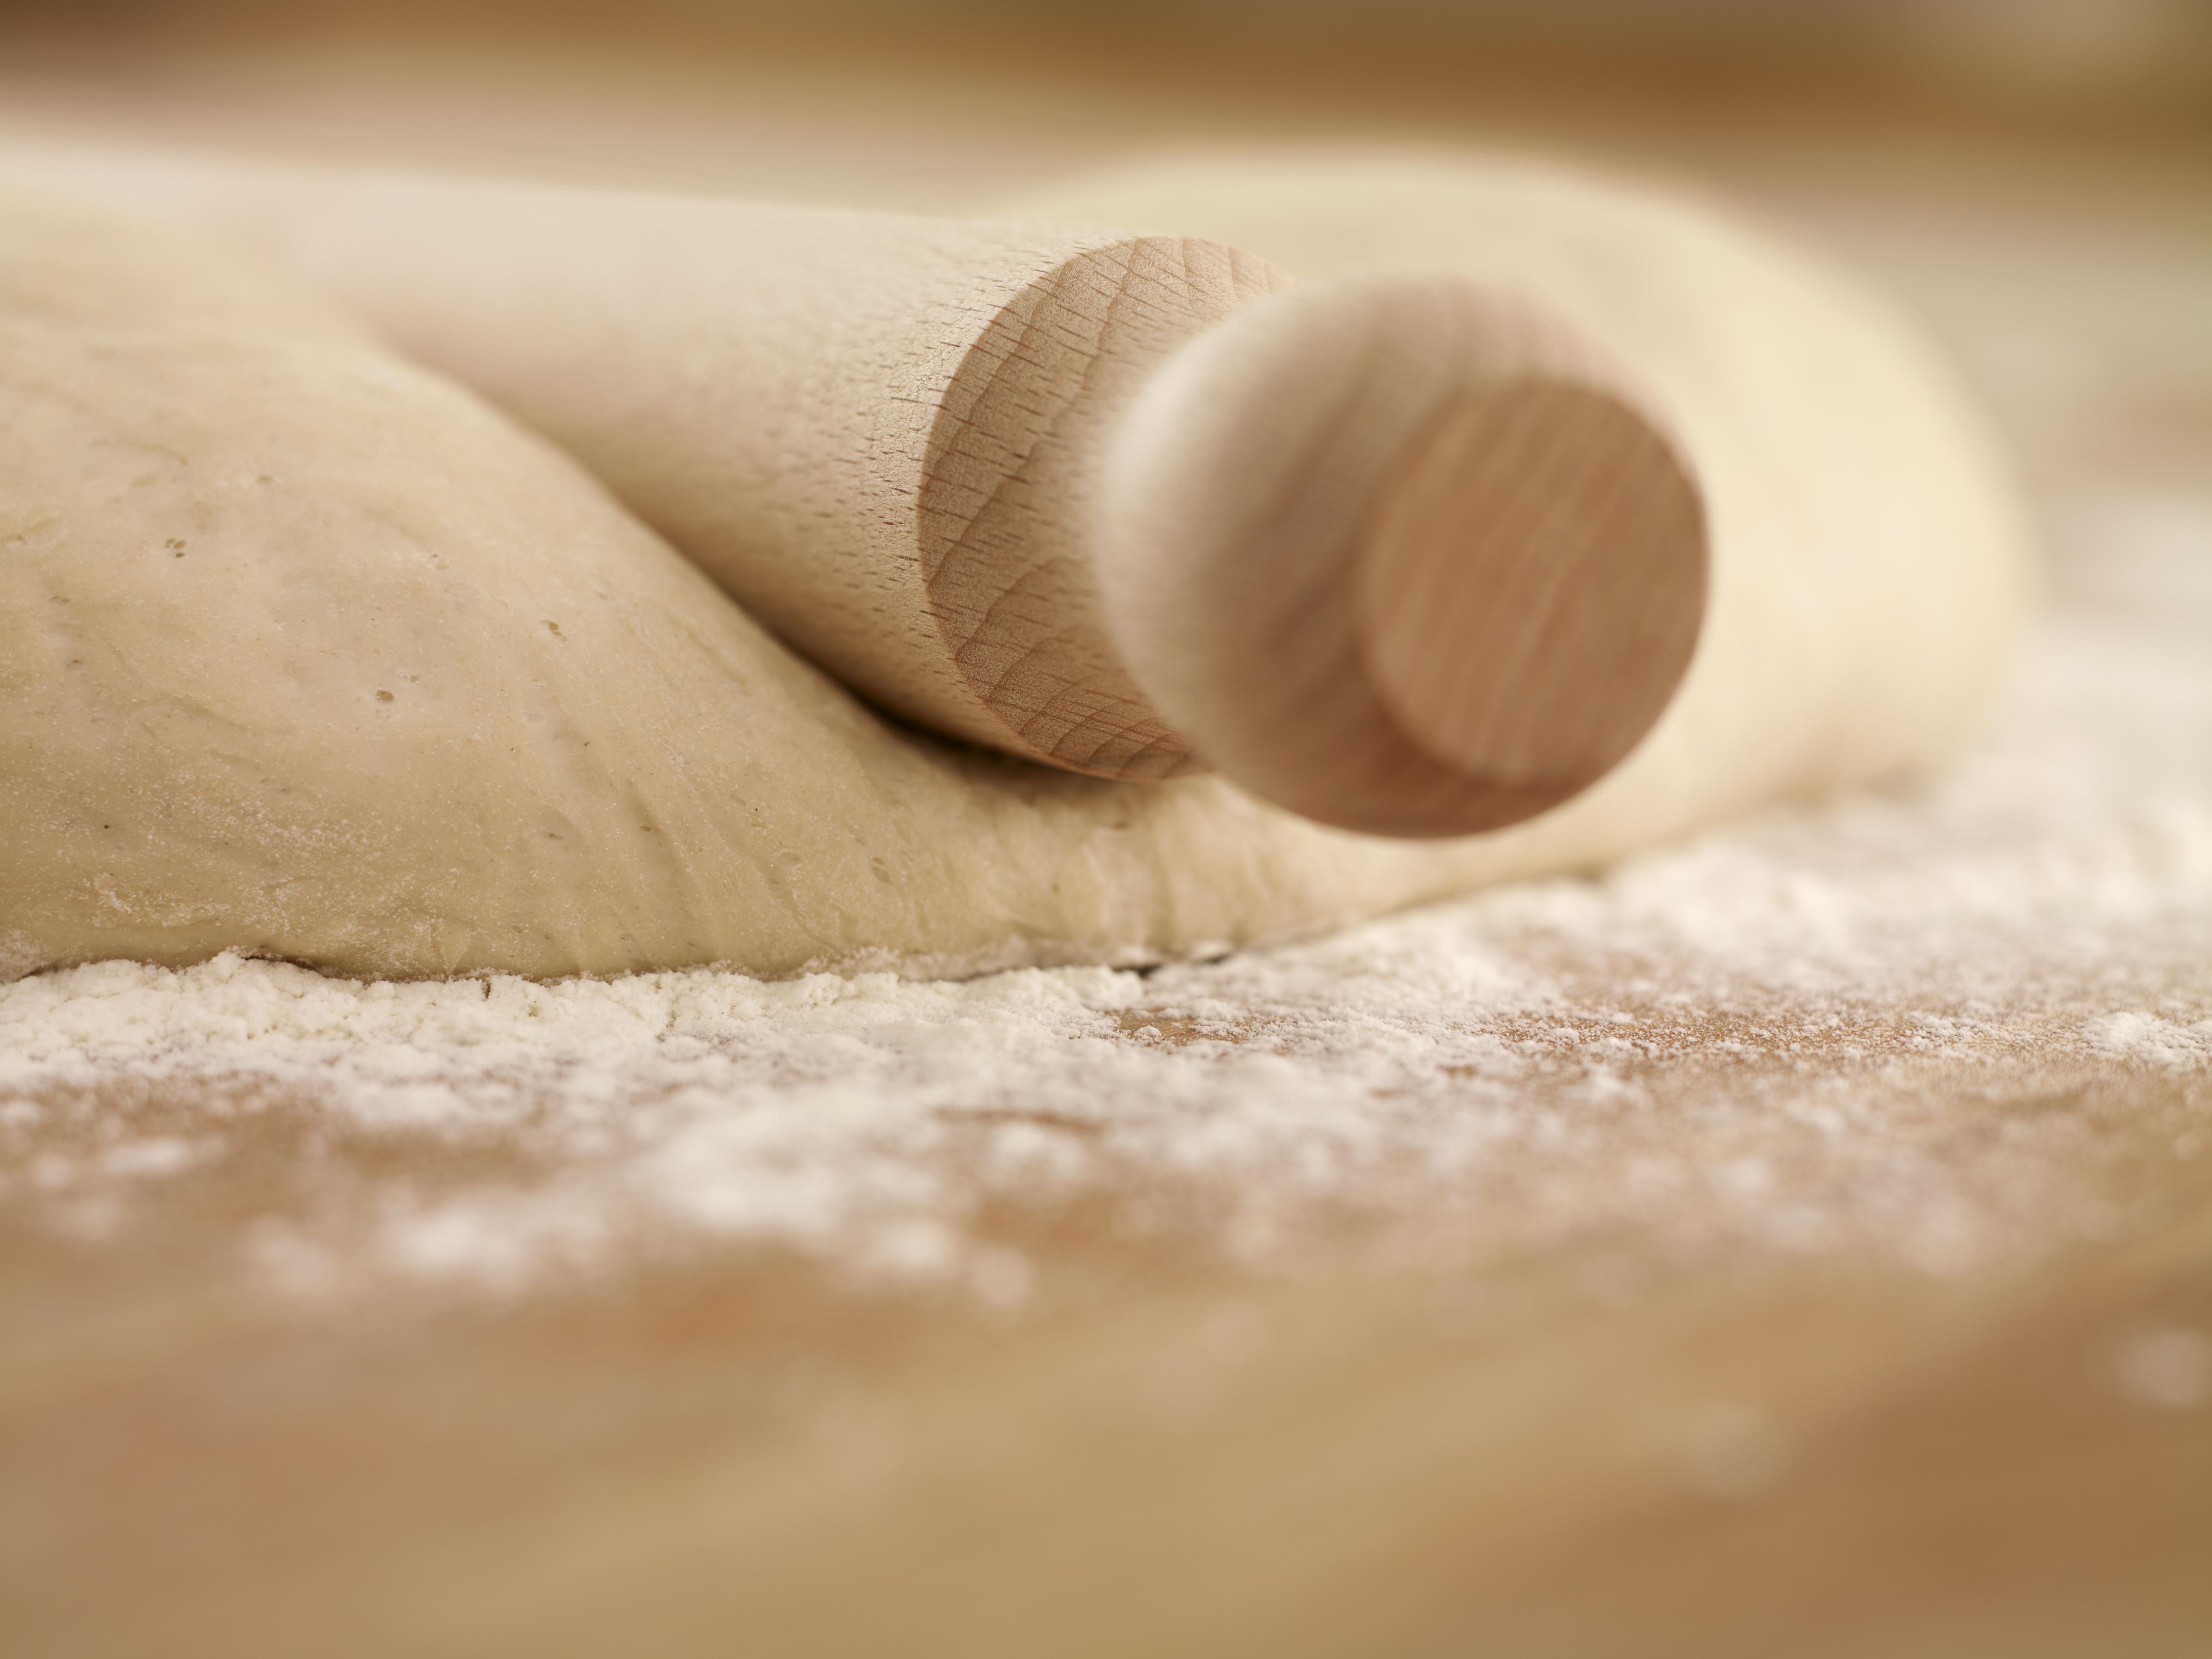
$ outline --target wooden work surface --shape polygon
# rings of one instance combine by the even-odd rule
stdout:
[[[1055,1200],[975,1199],[961,1225],[1023,1271],[1018,1285],[866,1272],[830,1256],[647,1226],[510,1278],[358,1270],[330,1236],[307,1275],[264,1244],[391,1203],[556,1180],[530,1135],[364,1127],[325,1111],[311,1075],[246,1109],[220,1084],[90,1075],[27,1089],[0,1071],[0,1645],[11,1654],[2203,1654],[2212,1629],[2212,1039],[2158,1064],[2035,1047],[2075,1009],[2212,1030],[2209,913],[2152,905],[2075,979],[2060,949],[1920,966],[1942,994],[1903,992],[1850,1021],[1790,988],[1670,988],[1663,963],[1552,962],[1557,1019],[1647,1023],[1626,1076],[1637,1105],[1588,1105],[1572,1066],[1519,1072],[1529,1114],[1592,1133],[1560,1148],[1512,1137],[1456,1203],[1324,1205],[1277,1248],[1224,1248],[1217,1191],[1136,1164]],[[1393,131],[1541,139],[1720,175],[1844,245],[1927,309],[1998,402],[2061,544],[2060,602],[2105,603],[2113,491],[2212,515],[2212,325],[2203,158],[1512,108],[1485,124],[1425,104]],[[98,114],[137,125],[289,125],[326,146],[945,205],[1013,188],[1181,106],[1166,93],[813,87],[739,74],[295,64],[234,55],[85,66],[18,85],[24,106],[102,90]],[[1803,1196],[1855,1220],[1809,1243],[1694,1224],[1696,1205],[1616,1202],[1650,1168],[1678,1169],[1759,1132],[1706,1109],[1784,1089],[1838,1103],[1825,1152],[1766,1158],[1762,1215]],[[1228,1063],[1271,1029],[1246,979],[1133,981],[1096,1040],[1182,1067]],[[1973,1209],[1980,1244],[1934,1255],[1836,1194],[1858,1135]],[[69,1178],[129,1124],[220,1149],[85,1198]],[[1281,134],[1296,103],[1251,90],[1182,136]],[[1910,1035],[1922,1013],[2001,1036],[1938,1053]],[[1469,925],[1505,956],[1545,948],[1487,911]],[[1421,1085],[1444,1103],[1482,1084],[1441,1062]],[[983,1186],[954,1146],[933,1178]]]

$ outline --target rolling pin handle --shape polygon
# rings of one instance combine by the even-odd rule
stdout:
[[[1259,797],[1340,828],[1410,837],[1468,834],[1525,819],[1576,794],[1620,764],[1668,707],[1695,650],[1707,597],[1707,530],[1701,496],[1678,443],[1632,374],[1564,318],[1459,275],[1407,269],[1296,284],[1231,314],[1176,353],[1123,412],[1106,447],[1096,493],[1098,582],[1108,629],[1131,677],[1193,753]]]

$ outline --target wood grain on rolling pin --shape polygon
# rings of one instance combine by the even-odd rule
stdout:
[[[1024,289],[988,319],[945,389],[919,483],[920,550],[931,611],[963,680],[1031,757],[1109,778],[1164,779],[1203,769],[1182,737],[1170,727],[1128,671],[1106,631],[1087,535],[1093,462],[1111,421],[1155,367],[1206,327],[1287,280],[1265,263],[1213,242],[1151,236],[1116,242],[1069,258]],[[986,728],[966,734],[1012,747]]]
[[[1254,256],[1206,240],[1042,223],[969,222],[76,150],[8,161],[15,173],[208,228],[276,259],[359,308],[410,351],[472,385],[567,447],[772,629],[880,705],[940,732],[1103,778],[1155,781],[1212,768],[1277,805],[1341,827],[1411,836],[1470,833],[1531,817],[1596,781],[1628,753],[1663,710],[1690,659],[1705,606],[1706,546],[1698,495],[1657,413],[1596,343],[1528,303],[1450,273],[1407,270],[1301,286]]]

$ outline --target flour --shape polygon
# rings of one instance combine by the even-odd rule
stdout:
[[[2181,1115],[2177,1157],[2212,1134],[2212,511],[2164,504],[2100,538],[2100,576],[2059,609],[1987,738],[1942,778],[1899,792],[1791,810],[1583,881],[1512,886],[1304,945],[1156,971],[1027,970],[958,983],[822,976],[773,983],[708,970],[599,981],[362,984],[230,956],[180,973],[109,962],[0,988],[0,1204],[94,1244],[159,1226],[162,1206],[290,1125],[290,1152],[233,1232],[251,1269],[301,1292],[392,1276],[513,1287],[651,1253],[720,1249],[797,1253],[867,1277],[962,1282],[995,1302],[1027,1294],[1032,1265],[1012,1237],[1085,1201],[1103,1206],[1115,1234],[1263,1261],[1349,1217],[1388,1228],[1451,1223],[1529,1241],[1641,1224],[1684,1243],[1718,1237],[1797,1250],[1876,1241],[1936,1271],[2104,1217],[2051,1208],[2052,1171],[2094,1151],[2094,1090],[2116,1076],[2154,1079]],[[2089,1104],[2021,1115],[1962,1157],[1954,1101],[2073,1092]]]

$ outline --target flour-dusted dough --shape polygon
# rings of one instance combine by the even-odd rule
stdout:
[[[1305,825],[1203,778],[1152,787],[1095,782],[942,745],[886,723],[780,647],[564,456],[347,322],[198,246],[23,200],[0,207],[0,973],[116,956],[179,964],[236,947],[355,975],[410,976],[493,969],[547,975],[725,962],[763,975],[869,963],[951,972],[1028,962],[1134,960],[1310,932],[1499,877],[1589,865],[1782,793],[1828,787],[1925,757],[1952,738],[1988,680],[2020,609],[2017,537],[1973,431],[1910,346],[1850,292],[1699,211],[1561,180],[1529,185],[1522,223],[1491,211],[1504,175],[1316,167],[1302,199],[1338,237],[1394,178],[1417,212],[1470,215],[1465,234],[1381,213],[1370,227],[1383,256],[1430,239],[1526,233],[1600,298],[1583,313],[1646,363],[1712,478],[1718,604],[1684,699],[1617,779],[1530,826],[1450,845],[1375,842]],[[1125,181],[1142,218],[1210,210],[1270,173],[1253,167]],[[1804,456],[1841,441],[1832,476]]]

